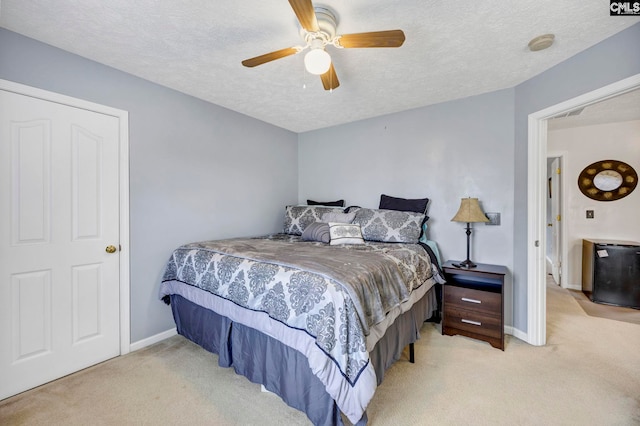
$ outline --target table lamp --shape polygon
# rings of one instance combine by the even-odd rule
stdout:
[[[466,260],[460,263],[460,267],[471,268],[478,266],[470,260],[470,240],[471,230],[470,223],[489,222],[489,220],[484,213],[480,206],[477,198],[462,198],[459,210],[451,220],[452,221],[466,223],[467,247],[467,256]]]

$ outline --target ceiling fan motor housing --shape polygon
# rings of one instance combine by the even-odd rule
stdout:
[[[319,28],[319,32],[309,32],[302,28],[300,30],[302,37],[308,45],[311,45],[313,40],[321,40],[323,45],[330,44],[336,35],[337,20],[334,12],[328,8],[322,7],[315,7],[314,9]]]

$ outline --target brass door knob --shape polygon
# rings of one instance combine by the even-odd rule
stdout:
[[[107,253],[115,253],[117,249],[116,248],[116,247],[112,245],[108,245],[110,246],[107,246],[105,250],[106,250]]]

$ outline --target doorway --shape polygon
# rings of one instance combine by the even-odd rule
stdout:
[[[629,92],[640,87],[640,73],[628,78],[529,115],[528,122],[528,210],[527,263],[528,267],[527,281],[533,284],[528,286],[527,297],[528,304],[527,323],[527,337],[530,344],[541,346],[546,343],[546,276],[545,269],[546,237],[547,181],[547,121],[551,118],[560,114]]]

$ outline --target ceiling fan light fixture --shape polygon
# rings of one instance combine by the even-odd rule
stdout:
[[[315,75],[322,75],[328,71],[331,65],[331,58],[329,54],[322,48],[315,48],[306,53],[304,59],[305,67],[308,72]]]

